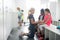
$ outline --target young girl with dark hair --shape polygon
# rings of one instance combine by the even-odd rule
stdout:
[[[49,27],[52,22],[52,17],[49,9],[45,9],[45,14],[44,19],[44,23]]]

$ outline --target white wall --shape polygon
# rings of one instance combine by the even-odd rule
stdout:
[[[58,14],[60,20],[60,0],[58,0],[58,12],[59,16]]]
[[[57,5],[56,7],[57,3],[55,2],[50,2],[50,9],[53,21],[54,20],[56,20],[56,16],[57,10]]]
[[[58,8],[59,10],[58,5],[58,0],[50,0],[49,3],[49,9],[50,9],[53,21],[58,21],[59,17],[59,15]]]
[[[3,11],[2,4],[2,0],[0,0],[0,40],[3,40]]]
[[[16,19],[17,17],[15,12],[16,8],[15,4],[15,0],[4,0],[4,40],[7,40],[8,35],[9,35],[12,28],[17,26],[17,20]]]

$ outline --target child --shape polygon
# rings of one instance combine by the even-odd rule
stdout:
[[[52,17],[49,9],[45,9],[45,11],[44,22],[46,25],[44,26],[49,27],[50,27],[50,25],[52,22]],[[45,40],[49,40],[48,36],[45,38]],[[48,30],[47,35],[48,35],[49,35],[48,31],[49,32]],[[46,35],[45,34],[45,36],[46,36]]]
[[[38,22],[39,22],[38,33],[38,38],[39,40],[43,40],[43,22],[40,22],[44,20],[44,9],[41,9],[41,13],[38,19],[39,19]]]
[[[22,11],[21,20],[23,25],[24,24],[25,26],[24,21],[24,13],[23,15],[24,10],[20,10]]]
[[[35,27],[37,23],[36,21],[35,23],[35,20],[33,16],[33,15],[35,11],[35,9],[33,8],[31,8],[31,14],[28,16],[30,24],[29,27],[29,33],[25,33],[24,35],[28,36],[28,40],[29,38],[34,39],[35,31],[36,33]]]
[[[41,30],[43,30],[41,25],[43,25],[43,22],[40,22],[44,20],[44,16],[45,14],[44,13],[44,9],[41,9],[41,15],[39,17],[39,25],[41,26],[40,29]]]
[[[18,15],[18,19],[20,23],[21,21],[22,12],[19,7],[17,7],[18,13],[17,11]]]
[[[52,22],[52,17],[49,9],[45,9],[45,14],[44,19],[44,23],[49,27]]]

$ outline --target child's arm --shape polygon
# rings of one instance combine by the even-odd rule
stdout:
[[[44,24],[44,20],[40,21],[38,21],[40,25]]]

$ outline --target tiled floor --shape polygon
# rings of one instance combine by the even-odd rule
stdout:
[[[11,33],[7,40],[37,40],[36,36],[35,35],[34,39],[29,38],[26,36],[21,37],[23,38],[19,37],[19,32],[21,32],[21,29],[20,31],[18,27],[16,28],[14,28]],[[28,29],[29,26],[22,26],[22,28],[21,28],[24,33],[28,33],[29,32]]]

